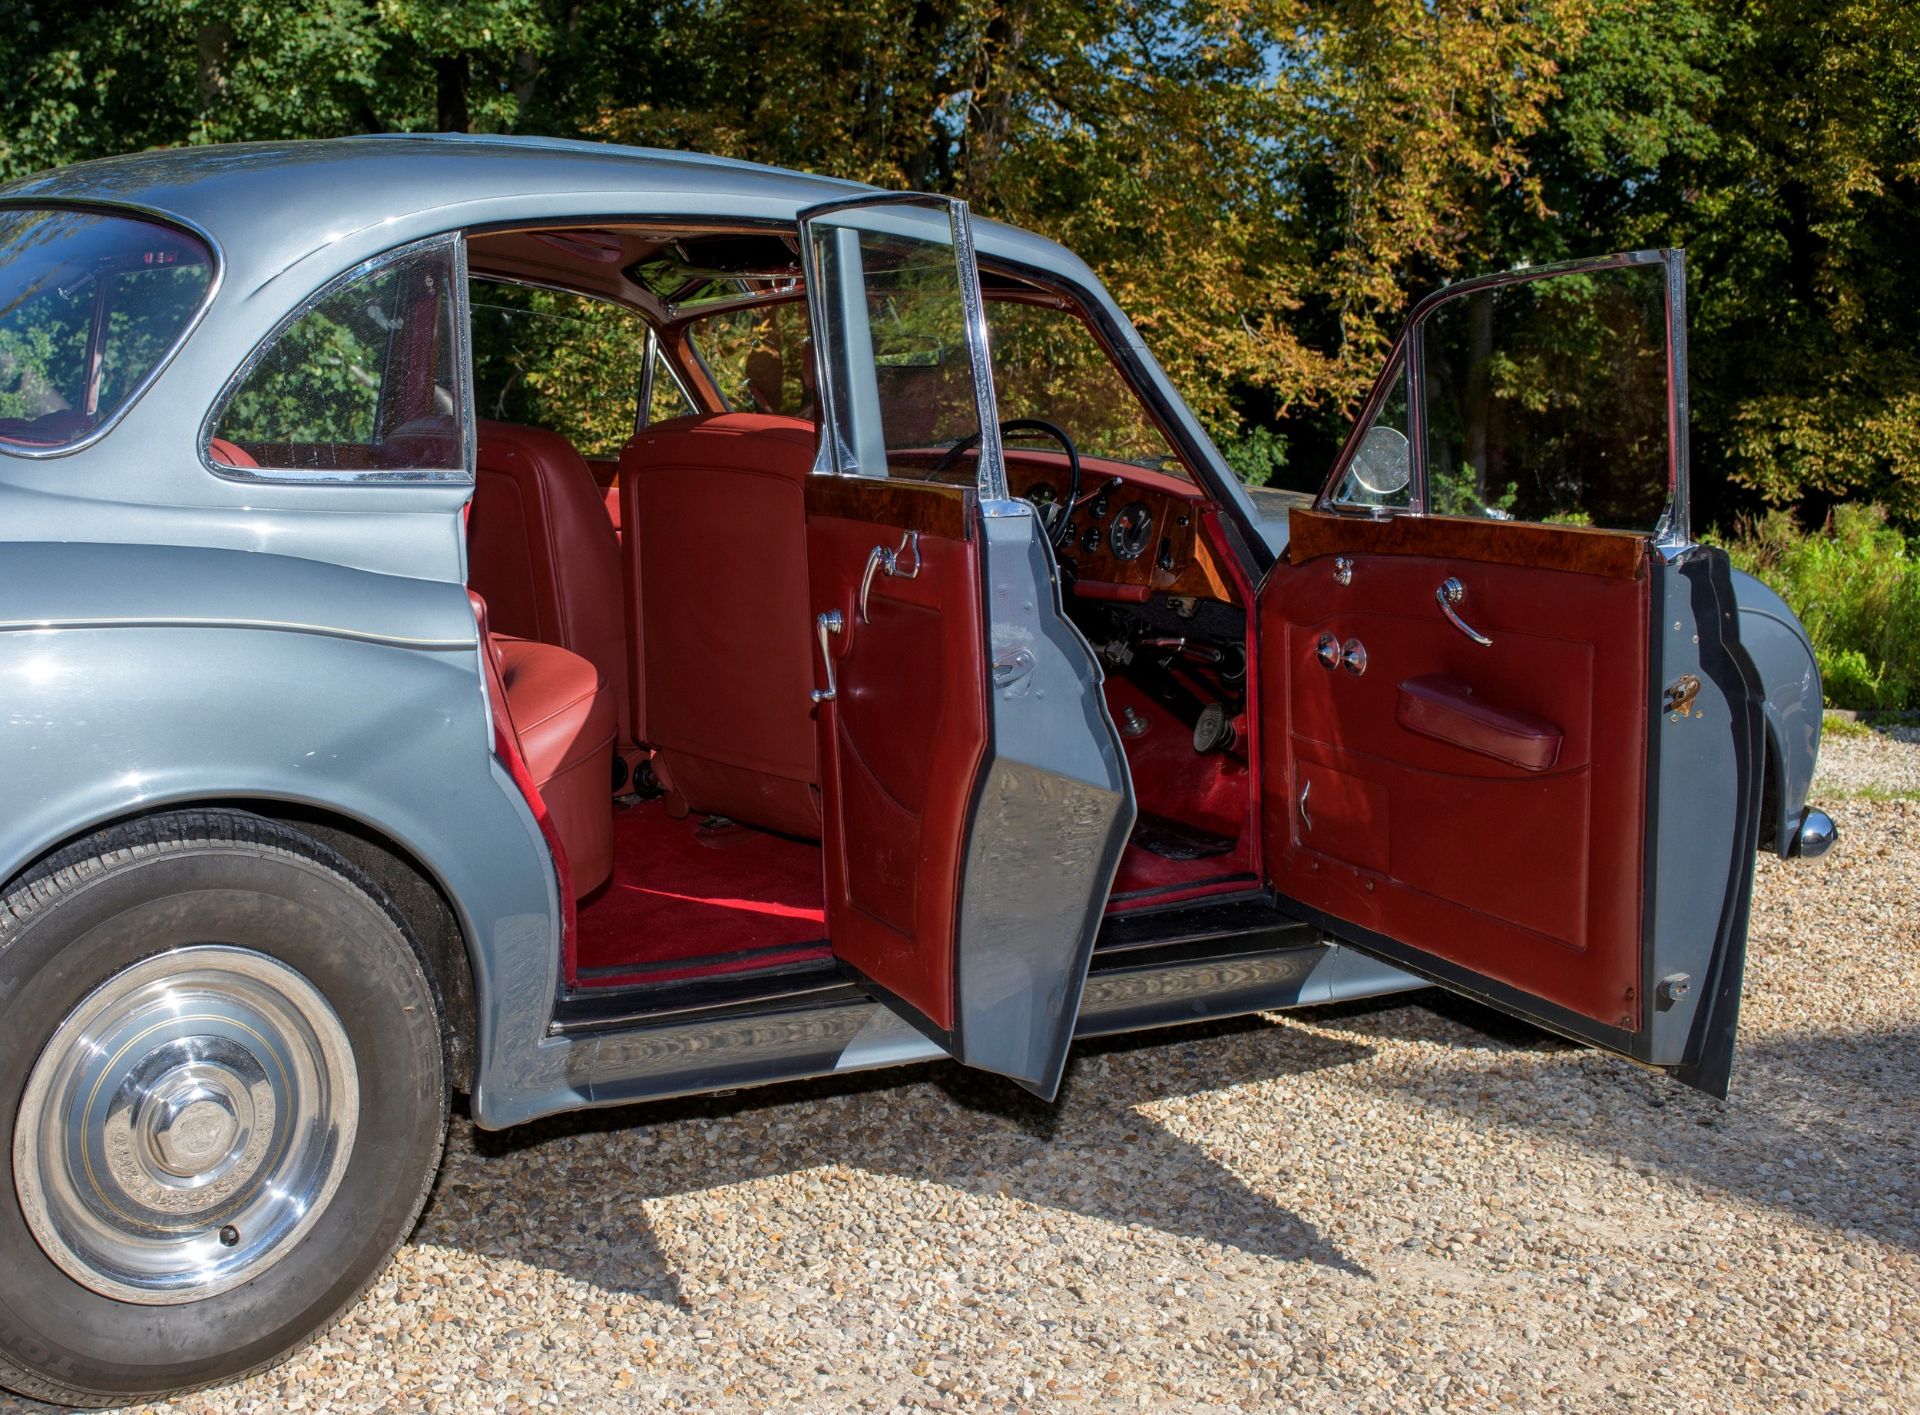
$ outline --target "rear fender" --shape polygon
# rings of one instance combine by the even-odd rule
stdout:
[[[564,1105],[563,1049],[543,1048],[557,983],[560,908],[552,862],[531,811],[496,758],[469,612],[466,645],[424,648],[320,629],[150,621],[0,631],[0,682],[5,683],[8,732],[0,736],[0,778],[6,782],[10,809],[0,815],[0,872],[8,878],[56,847],[113,820],[199,801],[268,800],[312,807],[353,819],[402,847],[428,870],[454,906],[472,964],[476,1011],[474,1113],[482,1119],[493,1104],[533,1085]]]

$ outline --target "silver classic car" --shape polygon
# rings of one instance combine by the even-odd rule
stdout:
[[[718,159],[547,140],[397,137],[169,151],[79,165],[0,188],[0,773],[0,1166],[0,1382],[42,1399],[101,1405],[221,1380],[277,1360],[336,1317],[404,1240],[432,1184],[455,1090],[478,1124],[948,1056],[1052,1097],[1075,1038],[1439,985],[1722,1095],[1730,1078],[1755,854],[1819,855],[1834,827],[1806,801],[1820,730],[1820,680],[1805,635],[1785,605],[1689,533],[1684,261],[1662,250],[1524,270],[1449,287],[1418,306],[1317,498],[1250,498],[1092,271],[1045,238],[970,217],[965,205]]]

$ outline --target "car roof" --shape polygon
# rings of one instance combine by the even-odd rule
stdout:
[[[233,265],[244,266],[248,284],[298,264],[318,251],[384,227],[400,238],[428,226],[469,227],[565,214],[604,219],[689,215],[789,220],[808,206],[879,191],[865,184],[708,155],[563,139],[506,135],[390,134],[316,140],[177,147],[77,163],[0,186],[0,201],[38,200],[120,204],[179,219],[213,237]],[[1066,271],[1080,266],[1063,248],[1037,235],[990,221],[978,221],[982,245],[1006,256]]]

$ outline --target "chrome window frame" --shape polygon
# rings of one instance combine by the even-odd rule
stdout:
[[[1030,506],[1010,497],[998,418],[984,302],[968,204],[963,200],[924,193],[902,192],[866,196],[810,207],[798,215],[809,318],[813,329],[816,382],[821,431],[815,474],[877,476],[852,470],[852,449],[837,446],[838,413],[829,362],[832,352],[822,332],[829,328],[825,282],[819,278],[812,228],[814,221],[856,211],[911,207],[945,213],[961,304],[963,332],[967,344],[979,436],[976,484],[984,516],[1028,515]]]
[[[469,321],[468,270],[464,232],[453,230],[406,243],[375,255],[338,274],[309,295],[271,328],[223,384],[202,421],[196,446],[202,467],[223,480],[256,485],[471,485],[475,479],[475,409]],[[456,408],[462,464],[460,468],[303,469],[235,467],[214,461],[210,445],[219,421],[233,397],[275,344],[290,328],[333,294],[393,263],[424,252],[444,249],[452,251],[452,329],[456,378]]]
[[[212,275],[198,308],[151,367],[113,413],[80,438],[56,447],[27,447],[0,440],[0,453],[30,461],[45,461],[80,453],[101,441],[130,413],[165,371],[202,322],[222,287],[227,264],[222,246],[201,224],[157,208],[131,202],[11,198],[0,200],[0,210],[67,210],[102,216],[118,216],[171,227],[191,235],[208,249]]]
[[[1424,325],[1433,311],[1446,303],[1481,292],[1561,276],[1657,265],[1663,268],[1667,358],[1667,409],[1669,444],[1667,507],[1654,528],[1615,532],[1644,536],[1669,557],[1690,545],[1690,457],[1688,439],[1690,408],[1687,373],[1685,257],[1679,248],[1657,248],[1529,267],[1463,280],[1424,296],[1414,307],[1352,426],[1314,504],[1315,510],[1374,519],[1384,515],[1428,515],[1427,419],[1422,374]],[[1364,436],[1390,392],[1395,361],[1405,354],[1412,481],[1409,507],[1366,509],[1337,501],[1335,495]]]

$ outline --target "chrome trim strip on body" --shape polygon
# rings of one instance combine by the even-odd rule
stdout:
[[[206,246],[212,263],[211,277],[197,309],[142,379],[138,381],[116,410],[81,439],[57,447],[31,448],[0,440],[0,452],[27,460],[42,461],[82,452],[102,440],[128,415],[157,381],[199,327],[221,290],[227,263],[222,246],[205,227],[187,218],[133,202],[61,198],[52,200],[0,199],[0,210],[77,210],[105,216],[119,215],[175,227],[194,236]]]
[[[427,651],[469,651],[475,647],[476,639],[440,639],[418,638],[311,623],[237,617],[117,616],[105,617],[16,621],[0,620],[0,633],[24,633],[95,629],[142,628],[275,630]]]

